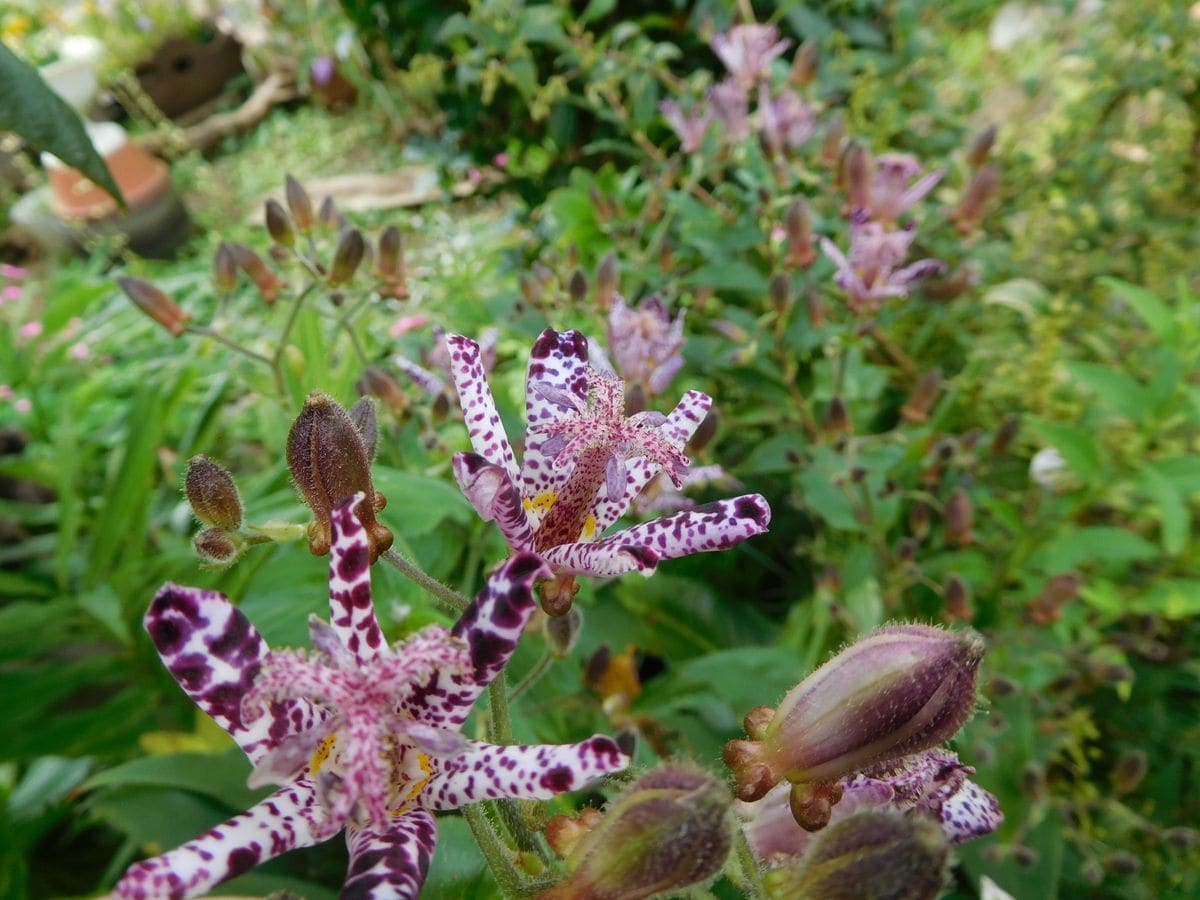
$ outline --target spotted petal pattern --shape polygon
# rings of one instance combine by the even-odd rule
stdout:
[[[292,849],[308,846],[328,839],[341,829],[341,822],[331,819],[324,807],[317,802],[315,789],[311,781],[301,778],[273,794],[250,809],[168,853],[133,865],[116,886],[114,893],[119,900],[174,900],[206,892],[223,881],[243,873],[266,861]]]
[[[526,411],[527,433],[519,486],[523,497],[534,500],[560,491],[571,473],[569,469],[557,466],[542,449],[549,436],[536,430],[559,421],[583,408],[588,398],[588,341],[582,334],[574,330],[559,333],[547,328],[539,337],[531,350],[527,371],[526,390]],[[536,520],[541,508],[536,502],[531,508]]]
[[[350,858],[346,881],[340,896],[342,900],[383,900],[388,897],[403,900],[417,897],[428,871],[436,843],[436,821],[426,810],[416,810],[394,820],[384,832],[348,823],[346,835]]]
[[[445,339],[450,356],[450,370],[459,395],[461,405],[471,441],[475,451],[489,462],[501,466],[515,482],[519,476],[516,460],[487,382],[479,345],[474,341],[458,335],[450,335]]]
[[[331,546],[329,580],[330,608],[330,622],[341,641],[350,651],[360,665],[377,657],[387,645],[377,619],[372,601],[370,582],[370,551],[365,530],[351,511],[350,506],[344,506],[333,512],[334,540]],[[363,494],[358,494],[354,499],[359,500]]]

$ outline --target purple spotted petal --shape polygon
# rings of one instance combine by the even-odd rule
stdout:
[[[454,474],[460,488],[484,521],[495,521],[510,547],[515,550],[533,549],[534,535],[518,489],[502,467],[490,463],[477,453],[457,453],[453,460]]]
[[[287,734],[305,731],[314,726],[322,715],[308,701],[288,701],[268,704],[262,714],[252,719],[242,719],[241,700],[253,683],[268,652],[266,644],[247,618],[219,593],[167,583],[154,598],[143,622],[166,667],[191,699],[229,733],[254,763]]]
[[[658,467],[645,458],[635,458],[627,461],[625,491],[614,501],[607,497],[595,503],[593,511],[596,521],[596,534],[601,534],[626,512],[633,501],[659,471]],[[681,448],[687,443],[706,416],[712,404],[712,398],[702,392],[691,390],[686,393],[659,429],[675,446]]]
[[[476,452],[489,462],[502,467],[514,482],[519,478],[519,472],[513,451],[508,439],[487,382],[479,345],[467,338],[459,335],[448,335],[445,341],[450,355],[450,371],[457,390],[471,441]]]
[[[383,900],[388,897],[403,900],[417,897],[427,874],[436,843],[436,825],[433,815],[423,810],[415,810],[393,819],[385,831],[347,824],[347,836],[350,858],[346,881],[340,896],[342,900]]]
[[[581,542],[558,545],[546,551],[543,556],[555,571],[567,574],[590,575],[602,577],[611,577],[635,571],[648,576],[654,572],[660,557],[648,547],[619,540],[620,534],[595,542]]]
[[[499,746],[473,742],[469,750],[456,758],[434,761],[435,772],[422,794],[420,802],[428,809],[447,810],[494,798],[548,799],[561,793],[581,788],[598,777],[624,769],[630,762],[610,737],[596,735],[581,743],[568,745],[527,745]]]
[[[614,500],[620,499],[623,494],[626,483],[627,475],[625,461],[621,456],[614,454],[608,460],[606,467],[606,485],[607,497]]]
[[[352,510],[363,498],[360,492],[332,513],[333,539],[330,556],[329,587],[331,624],[338,636],[360,665],[369,661],[386,651],[386,643],[373,607],[370,580],[370,552],[365,531]]]
[[[557,332],[547,328],[539,337],[531,350],[526,380],[526,413],[527,433],[521,475],[518,483],[522,497],[535,499],[547,494],[558,492],[570,474],[570,467],[555,466],[551,457],[557,454],[546,452],[541,445],[552,436],[540,433],[542,426],[574,414],[585,406],[588,396],[588,341],[582,334],[576,331]]]
[[[205,893],[215,886],[291,849],[308,846],[326,840],[341,829],[343,823],[329,816],[316,799],[311,781],[301,779],[273,794],[250,809],[181,846],[160,856],[132,865],[115,888],[114,896],[120,900],[153,900],[190,897]]]
[[[401,355],[395,355],[392,359],[393,363],[412,381],[430,396],[435,398],[441,395],[446,387],[444,380],[415,362]]]
[[[1000,825],[1004,818],[997,797],[967,779],[953,794],[944,800],[939,816],[944,832],[951,843],[959,843],[989,834]]]

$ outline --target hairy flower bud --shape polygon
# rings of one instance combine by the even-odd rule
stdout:
[[[992,124],[974,136],[967,148],[967,161],[972,168],[978,169],[986,163],[997,134],[997,126]]]
[[[971,594],[970,587],[964,579],[956,573],[952,573],[947,578],[943,587],[943,608],[946,618],[956,621],[970,621],[974,616],[974,612],[971,602]]]
[[[978,670],[984,651],[983,640],[972,631],[956,633],[916,624],[884,627],[852,644],[805,679],[785,697],[759,740],[733,740],[725,747],[724,758],[737,777],[739,799],[756,800],[784,778],[794,783],[835,781],[863,768],[926,750],[953,736],[974,708]]]
[[[360,436],[367,451],[368,461],[374,461],[378,440],[378,425],[375,407],[372,398],[363,396],[348,411],[349,416]]]
[[[947,543],[962,546],[967,546],[973,542],[973,505],[969,495],[963,488],[957,488],[946,501],[944,513],[945,525],[945,535]]]
[[[297,486],[315,516],[309,531],[310,550],[317,556],[328,552],[332,538],[332,511],[358,492],[365,496],[354,510],[366,531],[372,562],[392,545],[393,535],[375,519],[375,512],[384,506],[384,498],[374,492],[369,469],[369,455],[362,437],[349,415],[332,399],[315,392],[308,397],[301,413],[289,431],[286,453],[289,468]]]
[[[845,136],[845,126],[844,117],[841,111],[837,110],[830,117],[823,136],[819,156],[820,161],[827,167],[831,168],[837,166],[841,157],[842,142]]]
[[[545,628],[547,642],[551,651],[556,658],[563,659],[568,658],[576,643],[583,624],[583,615],[578,606],[572,606],[565,615],[547,618]]]
[[[839,436],[851,432],[851,426],[848,409],[841,395],[834,395],[830,400],[827,406],[821,423],[823,431],[830,436]]]
[[[313,208],[310,197],[300,182],[289,174],[285,178],[285,193],[287,205],[297,229],[302,233],[306,234],[312,229],[314,222]]]
[[[295,246],[295,235],[290,217],[281,205],[272,198],[266,201],[265,212],[265,222],[267,230],[273,241],[282,246],[289,247]]]
[[[921,423],[927,421],[929,413],[936,401],[942,385],[942,373],[940,368],[935,368],[921,376],[908,399],[900,411],[902,415],[908,422]]]
[[[863,898],[887,897],[891,900],[933,900],[940,894],[945,881],[949,847],[941,828],[928,817],[908,815],[889,809],[865,808],[821,831],[803,855],[790,865],[773,871],[767,875],[768,895],[779,900],[859,900]]]
[[[389,225],[381,234],[378,241],[378,253],[376,259],[376,272],[386,280],[403,282],[405,278],[404,241],[403,234],[397,226]]]
[[[214,257],[214,282],[219,292],[226,295],[233,290],[236,285],[238,272],[237,262],[228,243],[220,242]]]
[[[236,561],[244,551],[245,543],[239,536],[225,532],[219,528],[209,528],[198,533],[193,540],[193,546],[196,551],[205,561],[218,566],[227,566]]]
[[[197,518],[206,525],[226,530],[235,530],[241,526],[243,515],[242,505],[238,490],[230,474],[225,468],[203,455],[197,455],[189,461],[184,486],[186,496]]]
[[[731,798],[727,788],[717,779],[695,766],[676,762],[664,764],[640,777],[607,810],[597,825],[577,838],[567,862],[573,870],[566,880],[541,895],[541,900],[637,900],[663,893],[674,893],[714,877],[723,867],[732,846]]]
[[[282,282],[268,269],[265,262],[248,246],[238,243],[229,243],[228,246],[239,267],[243,269],[255,284],[266,304],[271,305],[275,303],[283,286]]]
[[[336,229],[338,223],[339,215],[335,202],[331,196],[326,196],[322,201],[318,209],[317,217],[317,221],[320,228],[326,231],[332,231]]]
[[[790,266],[807,269],[817,260],[817,254],[813,247],[811,218],[808,206],[803,200],[797,200],[787,210],[785,224],[788,246],[787,262]]]
[[[773,307],[778,314],[782,315],[787,311],[791,300],[791,279],[785,273],[777,272],[771,276],[768,286],[768,293]]]
[[[573,303],[581,303],[586,297],[588,288],[586,276],[581,269],[577,268],[572,272],[568,282],[568,292],[570,299]]]
[[[376,398],[385,404],[395,415],[400,416],[407,411],[409,404],[409,398],[395,378],[380,366],[372,365],[366,369],[357,384],[358,390],[362,393]]]
[[[345,231],[341,236],[336,248],[332,265],[326,282],[334,288],[350,280],[354,275],[362,261],[366,250],[365,242],[361,232],[356,229],[352,228]]]
[[[950,214],[950,219],[955,222],[957,231],[961,234],[969,233],[978,227],[981,222],[988,203],[999,190],[1001,182],[1000,169],[994,165],[987,165],[977,171],[970,181],[957,206]]]
[[[845,187],[847,194],[847,200],[843,212],[847,215],[851,215],[857,210],[869,209],[871,173],[873,166],[870,155],[864,146],[854,141],[847,149],[843,157],[843,167]]]
[[[818,44],[810,38],[802,43],[794,55],[790,79],[795,86],[802,87],[812,82],[817,73],[820,60],[820,53]]]
[[[597,269],[595,290],[597,305],[601,311],[608,312],[611,308],[617,294],[619,277],[617,257],[614,250],[609,252],[602,260]]]
[[[186,313],[165,293],[150,283],[141,279],[126,277],[117,278],[118,284],[131,301],[144,313],[162,326],[174,336],[178,337],[185,333],[190,316]]]

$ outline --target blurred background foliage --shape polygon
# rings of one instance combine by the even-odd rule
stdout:
[[[427,358],[434,338],[413,315],[467,334],[500,327],[494,387],[511,435],[519,433],[525,351],[543,326],[576,327],[605,343],[596,272],[611,254],[625,298],[657,294],[687,314],[686,364],[658,408],[690,386],[712,393],[720,416],[713,441],[693,454],[771,500],[772,532],[730,552],[670,562],[653,578],[586,584],[580,600],[587,621],[574,654],[523,695],[514,712],[518,739],[556,740],[634,725],[643,736],[638,762],[682,752],[713,768],[748,707],[772,702],[848,638],[892,618],[973,624],[989,639],[985,702],[956,747],[1008,816],[998,836],[961,847],[950,896],[976,897],[985,875],[1016,897],[1193,897],[1199,889],[1200,561],[1194,522],[1200,491],[1200,232],[1195,214],[1200,163],[1200,8],[1169,0],[1014,4],[901,0],[753,3],[754,16],[819,49],[819,68],[797,87],[816,113],[816,136],[782,160],[755,138],[682,153],[658,106],[666,98],[699,98],[722,74],[707,41],[750,3],[490,0],[441,4],[348,1],[271,5],[259,60],[333,58],[359,96],[347,110],[297,102],[207,155],[183,153],[173,171],[199,228],[178,260],[147,262],[101,240],[82,261],[27,261],[28,273],[5,270],[0,336],[0,684],[0,895],[49,897],[103,892],[136,855],[173,846],[246,806],[245,763],[175,688],[139,627],[149,597],[167,579],[225,590],[276,647],[303,645],[306,614],[324,607],[325,563],[298,541],[254,546],[229,569],[200,567],[180,480],[189,457],[204,452],[235,473],[251,523],[305,521],[282,458],[286,430],[310,389],[349,404],[364,390],[378,397],[381,431],[374,473],[398,547],[447,584],[472,592],[504,546],[456,493],[448,460],[467,440],[452,406],[405,381],[392,357]],[[280,356],[283,380],[212,339],[171,337],[114,290],[118,273],[150,279],[193,317],[268,355],[287,315],[244,280],[225,297],[213,286],[212,255],[222,239],[267,250],[257,208],[285,171],[306,178],[431,165],[444,199],[409,209],[348,214],[369,235],[392,223],[404,232],[409,299],[379,300],[368,283],[322,294],[301,313]],[[804,267],[789,260],[787,210],[801,197],[816,231],[845,248],[843,142],[822,162],[821,146],[837,122],[870,153],[906,152],[947,175],[922,207],[914,256],[944,259],[949,271],[867,318],[850,313],[824,256]],[[338,845],[294,853],[230,884],[229,892],[333,896],[345,863]],[[482,897],[493,891],[463,821],[445,815],[428,896]],[[375,567],[376,602],[393,639],[441,617],[420,591],[388,568]],[[990,125],[1000,185],[980,223],[958,229],[953,214],[978,171],[968,147]],[[0,4],[7,43],[17,51],[54,23],[46,8]],[[540,664],[536,638],[514,658],[512,684]],[[295,287],[304,274],[270,262]]]

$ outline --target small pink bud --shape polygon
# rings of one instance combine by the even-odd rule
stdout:
[[[123,277],[117,279],[119,286],[140,310],[161,325],[175,337],[181,336],[186,330],[189,317],[170,297],[149,282],[137,278]]]
[[[916,624],[884,627],[852,644],[805,679],[785,697],[759,740],[732,740],[725,748],[725,759],[737,778],[739,799],[756,800],[782,779],[800,783],[832,783],[863,768],[926,750],[950,738],[968,718],[975,704],[978,670],[984,651],[983,640],[973,631],[956,633]]]
[[[197,455],[189,461],[184,483],[185,493],[196,517],[205,524],[222,530],[237,530],[242,524],[243,512],[239,492],[231,475],[225,468],[203,455]]]
[[[44,330],[44,324],[39,320],[32,320],[22,325],[19,330],[19,336],[23,339],[29,340],[40,336]]]

